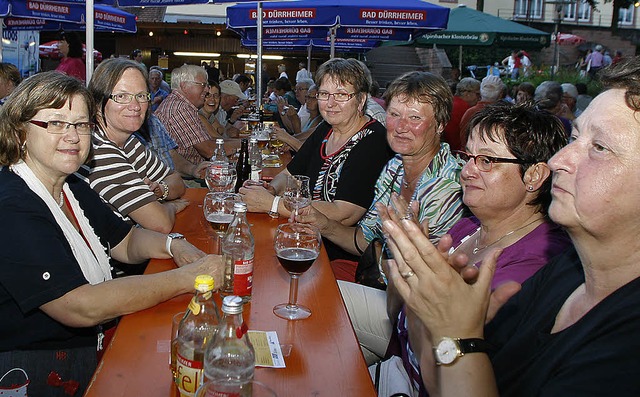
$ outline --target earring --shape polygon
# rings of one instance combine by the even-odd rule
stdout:
[[[21,146],[20,149],[22,153],[26,153],[26,139]]]
[[[529,191],[533,191],[534,187],[531,185],[529,185],[528,188]]]

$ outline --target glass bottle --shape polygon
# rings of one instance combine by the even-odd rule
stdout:
[[[255,354],[254,349],[246,333],[248,328],[243,320],[243,300],[237,296],[230,295],[223,298],[222,309],[223,316],[218,328],[216,338],[206,347],[204,368],[205,380],[226,379],[241,382],[253,379],[255,366]]]
[[[255,243],[246,216],[247,207],[246,203],[240,202],[234,204],[234,218],[229,226],[226,234],[222,240],[221,247],[225,263],[224,285],[221,291],[221,295],[234,295],[239,296],[246,302],[251,301]]]
[[[180,323],[177,334],[175,346],[176,362],[176,372],[175,381],[181,397],[189,397],[194,396],[196,391],[202,382],[204,363],[204,353],[205,347],[214,337],[220,321],[218,309],[213,297],[214,281],[210,275],[200,275],[196,277],[194,285],[196,292],[189,304],[184,317]]]
[[[224,166],[228,166],[229,160],[226,154],[224,147],[224,140],[221,138],[217,138],[215,142],[216,143],[216,147],[213,154],[211,158],[211,162],[215,165]]]
[[[261,180],[263,164],[262,166],[262,151],[258,145],[258,138],[251,138],[249,146],[249,153],[251,170],[250,179],[255,181],[259,181]]]
[[[244,182],[250,178],[251,171],[251,167],[249,162],[249,158],[248,143],[247,139],[241,139],[241,148],[238,160],[236,165],[237,177],[237,181],[235,187],[235,192],[237,193],[244,183]]]

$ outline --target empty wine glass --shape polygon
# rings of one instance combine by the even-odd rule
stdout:
[[[285,191],[283,195],[285,207],[289,210],[293,212],[293,220],[298,214],[298,210],[311,204],[311,196],[309,184],[309,177],[301,175],[288,175]]]
[[[237,172],[231,165],[222,165],[214,163],[206,169],[205,181],[210,191],[217,192],[232,192],[237,179]]]
[[[277,316],[285,319],[294,320],[308,318],[311,314],[311,310],[307,307],[297,304],[298,282],[300,275],[308,270],[319,255],[321,243],[322,239],[318,228],[312,225],[296,223],[286,223],[278,226],[274,240],[274,248],[279,261],[283,268],[289,272],[291,278],[290,283],[289,299],[288,303],[279,304],[274,307],[273,311]]]
[[[242,202],[241,195],[237,194],[222,192],[210,192],[205,195],[205,198],[203,204],[203,210],[205,218],[209,223],[215,233],[222,237],[226,232],[230,223],[233,219],[234,215],[233,209],[235,202]]]

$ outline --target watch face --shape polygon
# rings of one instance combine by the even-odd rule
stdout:
[[[453,363],[460,354],[459,348],[457,344],[453,339],[449,338],[443,338],[438,344],[435,350],[436,360],[442,364],[446,364],[445,365]]]

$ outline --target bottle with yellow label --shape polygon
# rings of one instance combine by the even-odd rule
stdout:
[[[203,381],[203,372],[204,350],[208,342],[214,338],[220,320],[218,308],[213,298],[214,280],[210,275],[198,275],[195,280],[195,286],[196,292],[189,304],[186,313],[179,326],[175,344],[176,364],[176,374],[175,381],[181,397],[191,397],[195,395],[196,391]]]

